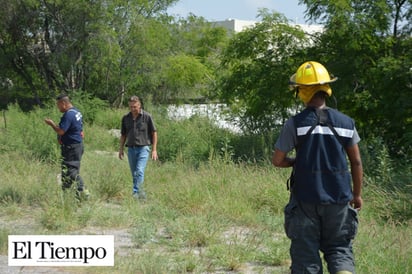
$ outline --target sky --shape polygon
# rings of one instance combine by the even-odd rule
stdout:
[[[298,6],[298,0],[181,0],[167,11],[171,15],[177,15],[185,18],[190,13],[203,17],[209,21],[220,21],[228,19],[251,20],[258,20],[257,16],[259,8],[266,8],[270,11],[275,11],[284,14],[289,19],[296,23],[304,24],[305,22],[304,16],[305,6]]]

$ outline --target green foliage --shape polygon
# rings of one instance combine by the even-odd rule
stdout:
[[[272,137],[269,133],[267,136],[257,134],[244,136],[233,133],[225,129],[219,128],[206,118],[195,115],[188,119],[177,121],[171,121],[171,119],[158,117],[156,123],[159,130],[159,145],[162,149],[161,154],[161,161],[176,161],[197,166],[200,162],[212,161],[218,158],[234,161],[259,162],[271,157]]]
[[[408,243],[411,236],[411,230],[406,226],[400,226],[396,223],[389,221],[384,224],[379,224],[372,219],[361,217],[361,221],[359,229],[358,236],[355,240],[354,247],[356,259],[357,271],[359,273],[409,273],[412,265],[408,257],[412,255],[411,250],[404,244]],[[373,249],[376,252],[367,252]],[[389,241],[386,239],[392,239]]]
[[[94,185],[97,187],[90,189],[93,194],[103,200],[109,201],[123,198],[125,195],[124,191],[126,190],[129,185],[125,183],[132,181],[129,177],[130,172],[127,165],[117,172],[113,172],[113,167],[118,167],[119,165],[125,163],[120,163],[117,152],[108,151],[100,150],[94,150],[90,149],[91,153],[89,154],[89,158],[84,159],[84,161],[99,162],[99,165],[91,165],[89,168],[89,172],[97,175],[88,178],[89,185]],[[104,158],[108,158],[104,161],[99,161],[99,158]],[[100,147],[100,149],[105,149],[105,147]]]
[[[369,197],[369,195],[373,197],[372,205],[375,210],[373,215],[376,219],[398,223],[407,223],[412,217],[412,204],[408,201],[412,200],[411,187],[408,182],[412,175],[411,167],[410,163],[401,164],[397,164],[393,161],[385,144],[381,137],[375,137],[361,142],[361,149],[362,159],[366,176],[365,180],[365,184],[367,188],[366,196]],[[391,199],[391,203],[386,202]]]
[[[113,108],[102,108],[98,110],[97,109],[96,118],[94,121],[95,125],[97,125],[105,129],[120,129],[122,116],[123,117],[127,112],[127,110],[123,108],[119,109]]]
[[[383,141],[381,137],[375,137],[362,141],[360,144],[362,159],[364,166],[364,172],[375,179],[383,184],[390,185],[393,172],[393,164],[391,159],[388,153],[388,150]]]
[[[218,55],[227,43],[228,37],[226,29],[222,27],[214,26],[212,22],[207,22],[204,18],[191,14],[186,18],[179,18],[175,23],[170,25],[173,41],[173,46],[186,55],[191,56],[197,56],[201,62],[203,64],[210,68],[214,68],[219,64]]]
[[[364,196],[370,204],[368,206],[375,209],[368,214],[373,217],[378,223],[393,223],[397,225],[408,225],[412,217],[412,206],[410,202],[412,197],[411,192],[411,187],[407,185],[401,186],[395,182],[389,186],[381,186],[378,181],[368,180],[367,187],[364,189],[367,191]]]
[[[288,117],[287,109],[291,107],[293,102],[293,96],[288,91],[289,78],[302,59],[302,48],[309,42],[301,28],[289,25],[285,17],[277,13],[270,14],[266,11],[262,11],[262,21],[254,26],[234,35],[222,56],[223,69],[220,77],[218,98],[229,105],[233,113],[240,118],[241,127],[248,132],[267,132],[276,127],[276,120]]]
[[[194,116],[189,119],[173,122],[167,119],[157,121],[157,125],[159,128],[159,136],[162,135],[159,138],[158,146],[162,147],[161,160],[182,162],[194,164],[207,160],[209,156],[209,152],[213,149],[216,142],[224,131],[218,129],[208,120],[199,116]]]
[[[55,199],[53,202],[49,201],[43,205],[44,209],[40,217],[39,221],[44,228],[48,230],[57,231],[61,231],[71,227],[75,226],[76,220],[76,215],[75,210],[77,207],[75,196],[69,195],[71,193],[63,193],[59,195],[63,196],[62,197],[61,201]]]
[[[108,106],[107,102],[102,100],[87,93],[78,91],[67,94],[69,95],[74,106],[79,109],[83,116],[83,123],[93,124],[97,118],[98,114],[104,109],[107,111]]]
[[[133,93],[149,98],[155,103],[192,98],[217,99],[230,105],[233,113],[239,118],[242,129],[249,133],[268,133],[288,116],[294,101],[288,90],[289,77],[303,61],[310,59],[320,61],[341,80],[332,86],[339,108],[357,121],[364,138],[382,135],[391,157],[411,158],[412,151],[411,84],[411,55],[410,1],[356,1],[352,0],[332,1],[301,0],[307,7],[307,17],[325,26],[323,32],[309,37],[298,27],[291,25],[283,15],[263,9],[259,12],[260,22],[251,28],[233,35],[195,15],[191,15],[184,19],[167,16],[164,11],[177,0],[149,1],[91,1],[5,1],[0,14],[0,34],[4,46],[0,52],[0,70],[1,108],[5,109],[12,102],[17,102],[24,111],[34,110],[33,106],[44,106],[56,93],[65,92],[73,94],[88,123],[94,123],[103,100],[113,106],[122,106],[123,98]],[[40,154],[48,154],[44,147]],[[116,122],[111,121],[112,129]]]
[[[359,273],[408,273],[411,269],[411,158],[412,131],[411,74],[410,1],[325,1],[301,0],[306,5],[308,17],[324,24],[326,31],[313,37],[315,43],[309,44],[302,31],[289,25],[282,15],[261,10],[262,21],[254,27],[233,36],[226,48],[227,33],[194,16],[175,22],[172,18],[158,15],[176,1],[74,1],[26,1],[4,1],[0,15],[0,34],[4,46],[0,52],[0,68],[1,108],[6,108],[0,133],[1,174],[0,197],[0,214],[4,228],[13,227],[13,233],[77,232],[84,228],[134,228],[132,237],[137,250],[133,249],[131,256],[117,256],[115,268],[99,269],[94,273],[163,273],[242,271],[248,262],[264,265],[263,273],[269,266],[282,266],[273,270],[287,272],[287,241],[282,230],[282,210],[287,198],[284,183],[289,173],[266,165],[275,139],[268,133],[288,116],[293,100],[287,86],[290,76],[303,61],[311,59],[320,61],[340,79],[332,87],[340,109],[354,118],[362,138],[362,155],[365,169],[364,208],[361,212],[360,232],[354,243]],[[128,111],[106,109],[106,100],[113,105],[122,106],[122,98],[134,92],[155,102],[185,96],[209,95],[228,103],[240,119],[242,128],[250,134],[242,136],[217,128],[206,118],[195,116],[188,120],[174,121],[167,118],[163,109],[149,105],[159,131],[159,164],[149,163],[145,185],[149,198],[147,204],[136,204],[130,196],[131,178],[127,163],[117,159],[118,138],[108,131],[119,128],[122,115]],[[63,195],[56,179],[59,169],[59,151],[55,134],[43,121],[46,116],[58,121],[61,115],[55,107],[44,103],[62,91],[69,92],[85,119],[86,151],[83,161],[82,174],[92,194],[92,201],[78,205],[71,190]],[[0,252],[6,252],[6,236],[11,230],[0,230]],[[39,110],[32,105],[43,105]],[[19,106],[7,103],[18,102]]]
[[[19,191],[12,187],[7,187],[9,188],[4,188],[0,194],[0,203],[6,203],[4,204],[11,203],[20,203],[22,200],[22,195]]]
[[[170,88],[166,89],[173,94],[163,94],[162,102],[166,102],[171,99],[176,98],[193,98],[200,97],[202,93],[198,91],[206,84],[207,77],[210,73],[207,68],[194,56],[180,55],[176,55],[168,58],[164,66],[164,71],[165,83]]]
[[[162,93],[171,94],[172,99],[186,99],[204,97],[208,98],[213,97],[214,93],[213,89],[218,73],[218,68],[220,64],[220,55],[226,45],[229,37],[226,30],[222,27],[216,26],[202,18],[192,14],[185,18],[180,18],[169,25],[172,38],[173,55],[168,58],[168,63],[172,64],[164,69],[164,76],[168,76],[165,83],[169,88]],[[176,65],[179,71],[181,71],[181,76],[175,75],[177,71],[171,71]],[[179,64],[183,62],[188,64]],[[193,82],[196,78],[197,81]]]
[[[33,156],[39,159],[47,161],[55,161],[59,154],[56,144],[57,144],[57,135],[45,124],[44,119],[50,117],[58,122],[59,118],[56,110],[42,109],[36,109],[28,113],[23,113],[18,106],[12,105],[5,113],[5,118],[7,126],[0,134],[0,151],[18,151],[28,157]]]
[[[269,133],[264,134],[236,135],[232,136],[231,140],[231,144],[233,148],[233,154],[232,158],[238,161],[253,162],[264,162],[271,158],[275,141],[273,134]]]
[[[109,3],[105,1],[46,1],[40,2],[25,0],[4,2],[3,8],[0,12],[1,36],[5,46],[0,53],[2,66],[0,79],[10,79],[12,84],[6,90],[8,94],[1,99],[18,100],[23,105],[41,105],[42,100],[52,97],[56,90],[60,92],[83,89],[87,89],[89,94],[113,102],[127,91],[138,90],[142,93],[152,93],[161,86],[159,72],[165,56],[170,55],[169,33],[167,26],[161,19],[167,8],[177,0],[147,1],[113,1]],[[7,101],[3,107],[12,101]]]
[[[307,16],[315,22],[322,23],[325,27],[325,31],[319,37],[317,43],[309,50],[314,53],[310,58],[316,59],[324,64],[328,70],[339,77],[339,81],[332,85],[333,91],[338,100],[339,108],[355,119],[364,138],[373,138],[381,135],[391,157],[397,157],[401,154],[406,158],[411,158],[412,148],[409,134],[411,127],[412,93],[410,64],[412,63],[411,45],[410,12],[412,6],[410,1],[353,1],[349,0],[339,1],[322,1],[304,0],[308,10]]]

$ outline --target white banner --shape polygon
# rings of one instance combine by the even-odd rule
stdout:
[[[114,266],[114,235],[8,235],[8,265],[11,266]]]

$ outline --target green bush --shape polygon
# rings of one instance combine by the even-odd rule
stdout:
[[[108,109],[108,103],[98,98],[84,92],[74,92],[69,95],[73,105],[82,113],[84,123],[93,124],[103,109],[107,111]]]
[[[383,184],[390,184],[393,172],[393,167],[392,160],[389,154],[388,149],[383,141],[381,137],[374,137],[369,139],[360,141],[360,145],[361,155],[363,163],[364,168],[364,172],[369,176],[375,179],[376,182]]]
[[[21,203],[22,201],[22,193],[18,190],[17,189],[10,186],[0,190],[0,203]]]
[[[230,160],[253,162],[260,161],[270,156],[273,143],[272,136],[242,136],[218,127],[205,117],[193,116],[188,119],[176,121],[170,120],[166,114],[165,107],[152,105],[146,101],[146,106],[153,117],[158,130],[159,142],[159,154],[162,161],[180,161],[196,165],[215,157],[223,157]],[[58,123],[62,115],[53,103],[42,109],[38,108],[26,113],[21,111],[18,106],[12,105],[6,113],[7,127],[0,134],[0,151],[20,151],[42,160],[51,161],[58,161],[60,154],[56,135],[44,122],[44,118],[48,117]],[[74,105],[82,112],[84,120],[85,141],[86,149],[118,151],[119,139],[111,130],[120,130],[121,118],[130,111],[126,108],[118,109],[107,108],[104,102],[90,98],[79,93],[74,93],[71,97]]]
[[[53,130],[51,130],[49,126],[45,124],[44,119],[48,117],[52,118],[57,123],[60,121],[58,110],[50,109],[42,109],[38,108],[26,113],[22,112],[17,105],[11,105],[4,115],[7,122],[7,127],[0,134],[0,151],[17,151],[27,157],[34,157],[41,160],[50,161],[55,161],[59,156],[59,152],[56,145],[57,143],[57,136]]]
[[[124,108],[120,109],[108,108],[104,108],[97,110],[97,116],[94,121],[94,124],[104,128],[107,129],[120,129],[121,125],[121,120],[123,116],[129,112],[129,110]]]
[[[198,116],[193,116],[189,119],[178,121],[173,121],[165,118],[157,121],[159,140],[158,144],[161,160],[172,161],[178,161],[196,165],[200,163],[208,160],[211,151],[215,150],[224,135],[224,131],[218,128],[205,118]]]
[[[233,149],[233,159],[239,162],[239,160],[253,163],[257,162],[266,161],[272,157],[273,148],[275,140],[273,134],[269,133],[266,135],[233,135],[231,141]]]

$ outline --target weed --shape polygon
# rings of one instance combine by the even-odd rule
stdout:
[[[82,162],[81,173],[92,199],[80,203],[75,199],[74,191],[63,191],[56,181],[56,174],[60,173],[59,150],[54,133],[42,122],[43,116],[59,117],[60,113],[53,109],[39,109],[25,115],[12,105],[7,113],[8,123],[7,130],[0,132],[0,153],[2,157],[0,195],[0,254],[6,255],[7,235],[12,233],[43,234],[111,233],[120,232],[128,242],[124,245],[116,246],[115,267],[76,268],[75,273],[219,273],[227,272],[250,273],[287,273],[289,264],[289,241],[283,232],[283,209],[289,198],[285,183],[290,171],[272,167],[267,159],[259,160],[269,153],[264,143],[267,137],[258,138],[251,144],[252,137],[243,139],[222,131],[215,131],[208,121],[197,116],[187,121],[172,122],[158,115],[160,162],[149,161],[143,185],[148,197],[144,204],[131,198],[132,182],[127,160],[120,161],[117,156],[117,140],[109,131],[127,110],[99,111],[86,126],[85,152]],[[411,168],[405,164],[400,170],[380,146],[379,140],[371,140],[364,162],[366,173],[363,194],[365,203],[360,215],[360,229],[354,243],[354,249],[358,273],[410,273],[412,269],[411,200],[410,182]],[[254,158],[246,154],[253,149]]]

